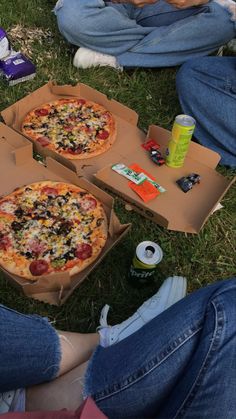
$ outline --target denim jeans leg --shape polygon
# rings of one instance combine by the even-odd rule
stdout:
[[[203,145],[217,152],[221,155],[221,159],[220,163],[232,167],[236,167],[236,57],[204,57],[204,58],[192,60],[183,65],[177,75],[176,82],[179,99],[184,113],[191,115],[195,118],[197,122],[194,136]]]
[[[167,25],[167,19],[170,14],[170,5],[161,0],[156,4],[156,15],[157,25],[154,25],[154,18],[147,17],[149,23],[157,27],[159,18],[158,7],[159,7],[161,18],[166,24],[153,30],[135,45],[126,52],[117,57],[118,64],[122,66],[133,67],[164,67],[179,65],[192,58],[207,55],[226,43],[234,37],[236,33],[236,24],[231,19],[231,15],[228,9],[224,8],[212,0],[204,6],[191,8],[186,10],[186,17],[183,18],[183,10],[172,8],[174,13],[171,18],[172,23]],[[145,19],[141,20],[140,16],[140,24],[145,25]],[[192,11],[192,15],[187,15],[188,11]],[[164,16],[165,10],[168,15]],[[172,21],[175,16],[176,22]]]
[[[141,9],[128,5],[117,4],[112,6],[102,0],[59,0],[54,9],[57,19],[59,29],[65,38],[72,44],[85,47],[116,56],[120,66],[137,67],[157,67],[178,65],[193,57],[206,55],[215,50],[221,45],[233,38],[235,34],[235,23],[230,20],[231,16],[228,10],[212,1],[206,5],[183,10],[174,8],[163,0],[159,0],[155,5],[148,5]]]
[[[34,315],[28,315],[22,314],[1,305],[0,306],[0,392],[16,389],[22,387],[26,387],[52,380],[58,374],[61,355],[59,338],[56,331],[49,323],[47,319]]]
[[[59,29],[63,36],[72,44],[85,47],[104,53],[114,55],[118,55],[128,50],[138,43],[147,34],[151,32],[153,28],[139,26],[132,17],[132,6],[119,5],[107,6],[103,0],[59,0],[54,9],[57,19]]]
[[[236,326],[235,322],[236,314],[236,277],[229,280],[217,282],[190,295],[177,303],[148,323],[137,332],[117,344],[107,348],[98,347],[91,361],[87,371],[85,383],[85,395],[91,395],[101,410],[110,418],[160,418],[164,419],[175,418],[188,418],[203,419],[216,418],[233,419],[236,409],[236,400],[234,396],[236,388]]]

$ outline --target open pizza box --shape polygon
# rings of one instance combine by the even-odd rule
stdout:
[[[105,166],[111,163],[115,164],[117,161],[122,159],[127,153],[132,154],[137,149],[136,137],[145,138],[144,132],[137,128],[138,115],[134,111],[122,104],[114,100],[109,100],[105,95],[90,87],[84,84],[79,83],[75,86],[66,85],[60,86],[52,82],[48,83],[15,103],[1,112],[3,118],[6,124],[20,133],[23,120],[28,112],[39,106],[48,102],[56,100],[60,98],[76,97],[93,101],[103,106],[111,112],[115,118],[117,127],[117,136],[115,141],[111,148],[105,152],[95,157],[81,160],[70,160],[42,146],[38,143],[33,141],[34,151],[45,157],[51,157],[74,171],[79,175],[82,175],[92,181],[92,175]]]
[[[140,197],[128,186],[128,180],[111,169],[111,164],[100,170],[95,175],[97,184],[109,191],[113,191],[127,202],[130,210],[133,209],[167,229],[191,233],[198,233],[223,197],[235,179],[229,180],[217,172],[215,169],[220,159],[219,154],[192,141],[183,167],[177,169],[168,167],[167,165],[158,166],[151,160],[147,151],[141,147],[142,139],[138,138],[136,140],[137,145],[135,152],[129,153],[117,163],[123,163],[127,166],[137,163],[143,169],[156,178],[157,183],[163,187],[166,191],[147,203],[144,203]],[[146,138],[146,141],[151,138],[159,144],[162,155],[164,155],[171,133],[167,130],[154,125],[149,127],[149,131]],[[192,189],[185,194],[175,182],[182,177],[192,173],[196,173],[200,175],[201,179],[200,184],[194,185]]]
[[[117,124],[117,139],[109,150],[102,154],[92,158],[77,161],[69,160],[34,143],[35,151],[44,156],[53,158],[76,173],[85,177],[89,180],[97,183],[104,188],[115,193],[129,203],[129,208],[133,209],[162,226],[171,230],[194,233],[198,233],[201,229],[234,180],[229,180],[217,173],[215,169],[220,159],[220,155],[192,141],[183,167],[179,169],[173,169],[166,166],[159,167],[152,162],[147,152],[141,146],[147,138],[151,138],[157,141],[164,156],[171,133],[161,127],[151,126],[147,136],[137,127],[138,115],[132,110],[116,101],[108,99],[105,95],[90,87],[83,84],[59,86],[50,82],[4,110],[2,114],[6,124],[20,133],[22,122],[26,114],[37,106],[57,99],[61,97],[80,97],[99,103],[109,110],[115,117]],[[128,165],[136,163],[156,178],[157,182],[167,190],[146,205],[139,196],[128,187],[128,180],[111,170],[111,164],[122,163]],[[201,183],[194,186],[192,190],[187,193],[182,192],[176,184],[176,180],[195,172],[202,177]]]
[[[81,177],[78,177],[75,173],[51,158],[47,158],[46,167],[32,158],[32,144],[21,135],[0,122],[0,195],[4,196],[10,193],[16,188],[35,182],[45,180],[62,181],[75,184],[87,190],[101,201],[107,216],[109,229],[107,242],[101,253],[93,263],[81,272],[71,277],[66,273],[61,273],[41,276],[38,280],[34,282],[23,279],[2,269],[8,280],[22,290],[24,294],[33,298],[55,305],[62,305],[72,293],[85,279],[92,270],[96,267],[109,251],[114,246],[123,238],[130,228],[130,224],[121,224],[113,209],[113,198],[109,195],[87,180]]]

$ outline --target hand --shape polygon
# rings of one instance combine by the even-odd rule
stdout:
[[[208,3],[209,0],[166,0],[166,2],[177,8],[181,9],[190,8],[188,7],[199,6]]]
[[[137,7],[144,7],[146,5],[154,4],[159,0],[111,0],[113,4],[114,3],[127,3],[132,4]]]

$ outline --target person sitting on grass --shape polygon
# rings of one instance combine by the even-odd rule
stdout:
[[[80,47],[74,56],[74,65],[79,68],[87,68],[93,66],[110,66],[115,68],[130,67],[168,67],[182,64],[190,58],[204,56],[216,51],[220,46],[225,44],[235,36],[235,25],[233,21],[232,13],[236,14],[234,0],[218,0],[214,1],[200,0],[117,0],[110,1],[96,0],[58,0],[54,9],[57,19],[59,29],[63,36],[72,44]]]
[[[194,136],[201,144],[219,153],[221,156],[220,164],[228,166],[232,168],[236,168],[236,57],[201,57],[203,58],[191,60],[183,65],[177,73],[176,84],[180,103],[184,113],[193,116],[196,120],[196,128]]]
[[[184,277],[171,277],[165,281],[158,292],[141,306],[133,316],[119,325],[108,327],[106,322],[107,306],[102,313],[101,326],[98,333],[84,334],[56,331],[45,318],[17,313],[18,312],[0,305],[0,352],[1,356],[0,373],[0,391],[5,392],[2,396],[2,413],[8,409],[13,410],[13,406],[6,407],[8,399],[14,402],[15,410],[21,409],[26,395],[26,411],[45,411],[44,418],[52,418],[52,411],[64,408],[74,411],[87,396],[91,397],[102,412],[109,418],[199,418],[203,419],[216,418],[232,419],[236,413],[235,383],[236,371],[236,278],[216,282],[185,297],[186,281]],[[26,391],[18,392],[18,400],[14,400],[14,392],[9,390],[26,386]],[[31,413],[26,418],[39,417]],[[70,417],[79,417],[72,413]]]

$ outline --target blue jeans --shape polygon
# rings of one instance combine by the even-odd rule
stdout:
[[[158,67],[179,65],[191,58],[206,55],[212,52],[235,36],[235,22],[231,21],[231,17],[229,11],[212,1],[200,7],[193,7],[186,9],[177,9],[163,0],[159,0],[153,5],[148,5],[142,8],[138,8],[129,4],[114,4],[100,0],[59,0],[54,10],[57,17],[59,29],[65,38],[72,44],[89,48],[104,53],[116,56],[118,65],[132,67]]]
[[[59,338],[56,331],[49,323],[47,319],[36,315],[27,315],[19,313],[0,304],[0,392],[2,392],[45,382],[55,378],[59,370],[61,355]]]
[[[184,113],[191,115],[197,120],[196,130],[194,136],[201,144],[212,149],[221,155],[221,159],[220,163],[232,167],[236,167],[236,57],[204,57],[204,58],[192,60],[182,66],[177,75],[176,83],[180,102]]]
[[[87,377],[85,383],[85,395],[91,395],[98,406],[109,418],[151,418],[232,419],[236,417],[236,278],[219,282],[191,294],[168,309],[151,321],[138,331],[116,345],[106,348],[98,347],[94,354],[87,371]]]
[[[236,277],[232,279],[218,282],[191,294],[168,309],[151,321],[138,331],[119,343],[108,348],[97,347],[86,372],[84,394],[92,396],[101,410],[110,418],[157,418],[234,419],[236,410]],[[41,319],[37,316],[30,316],[19,314],[0,305],[0,391],[6,391],[15,387],[25,387],[54,378],[59,369],[60,351],[58,336],[46,319]]]

